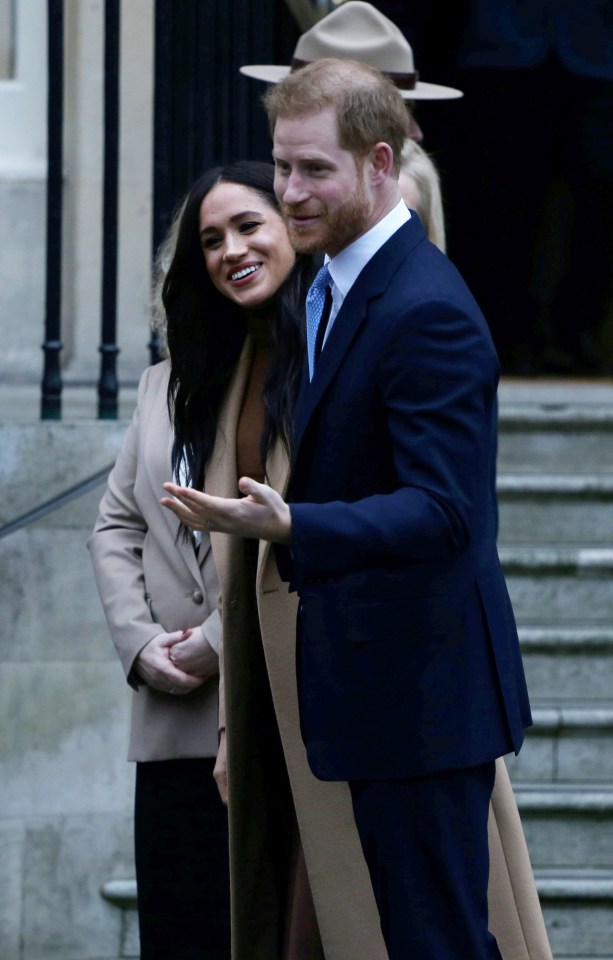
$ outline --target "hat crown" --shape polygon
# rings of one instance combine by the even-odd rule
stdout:
[[[413,74],[415,69],[412,49],[399,28],[373,6],[360,0],[350,0],[345,4],[326,16],[300,37],[295,48],[294,58],[307,62],[328,57],[360,61],[385,72]]]

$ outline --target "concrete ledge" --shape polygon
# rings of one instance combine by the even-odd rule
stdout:
[[[613,875],[610,871],[586,870],[567,870],[563,871],[542,869],[535,871],[535,877],[536,885],[539,896],[543,901],[560,900],[585,901],[605,901],[613,904]]]
[[[503,473],[498,475],[497,484],[498,494],[505,499],[525,497],[543,499],[562,496],[566,499],[599,499],[606,500],[613,497],[613,476],[606,474],[578,475],[552,474],[515,474]]]
[[[566,573],[588,573],[595,576],[608,577],[613,574],[613,548],[601,547],[538,545],[521,544],[516,546],[504,545],[499,548],[499,554],[502,565],[510,573],[526,573],[534,575],[542,575]]]
[[[541,651],[554,656],[558,653],[574,653],[579,654],[600,651],[613,651],[613,628],[602,627],[588,628],[579,627],[572,629],[562,627],[520,626],[519,633],[522,650],[527,653]]]
[[[587,787],[581,787],[574,784],[564,784],[556,783],[546,787],[542,785],[523,784],[514,782],[514,790],[518,806],[521,812],[542,813],[571,813],[582,814],[586,813],[607,814],[613,813],[613,785],[591,785]]]
[[[580,404],[576,403],[517,403],[508,401],[500,403],[498,420],[501,431],[523,431],[538,430],[575,431],[596,430],[605,432],[613,429],[613,403]]]
[[[613,729],[613,708],[595,707],[590,705],[553,707],[533,705],[532,709],[533,727],[529,728],[532,735],[537,734],[546,734],[564,729],[583,730],[588,731]]]
[[[536,406],[569,405],[613,405],[613,378],[571,378],[567,377],[519,378],[504,375],[501,379],[499,387],[499,398],[501,405],[524,405],[529,403]]]

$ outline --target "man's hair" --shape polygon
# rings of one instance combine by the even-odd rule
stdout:
[[[272,135],[278,119],[311,114],[329,106],[336,108],[339,145],[360,157],[364,157],[376,143],[384,141],[392,148],[394,159],[394,174],[398,174],[403,146],[408,134],[409,116],[405,103],[393,83],[376,69],[357,61],[326,58],[311,63],[299,69],[268,89],[263,98]]]

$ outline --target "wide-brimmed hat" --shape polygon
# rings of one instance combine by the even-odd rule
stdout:
[[[312,61],[324,58],[354,59],[379,69],[393,80],[405,100],[430,100],[453,99],[463,96],[462,91],[452,88],[419,80],[411,47],[399,28],[371,4],[357,0],[350,0],[323,18],[301,36],[296,45],[291,65],[245,65],[240,68],[241,74],[271,83],[277,83],[290,73]]]

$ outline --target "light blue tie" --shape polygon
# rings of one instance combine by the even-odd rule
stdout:
[[[327,265],[324,265],[318,272],[307,294],[306,303],[306,317],[307,347],[309,371],[309,380],[313,379],[315,356],[315,343],[325,301],[326,289],[331,282],[331,278]]]

